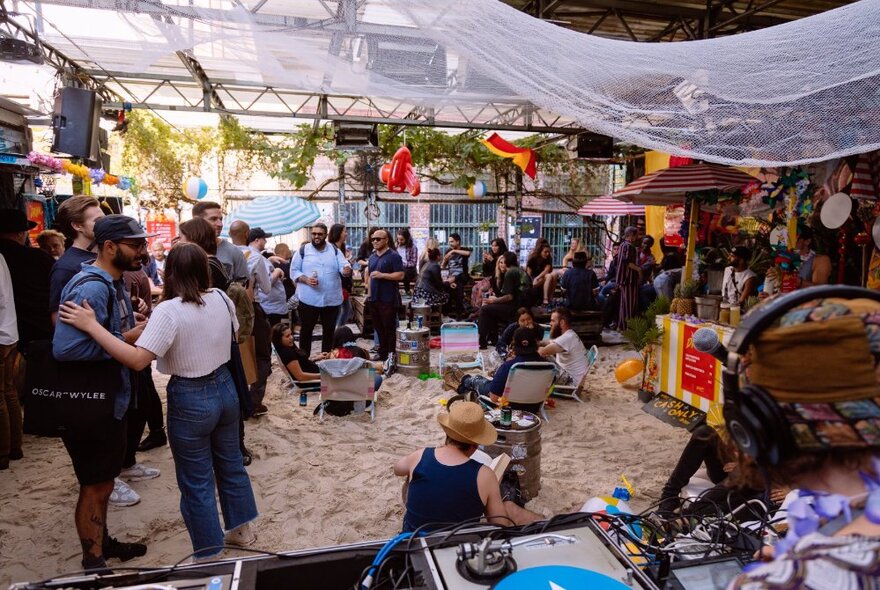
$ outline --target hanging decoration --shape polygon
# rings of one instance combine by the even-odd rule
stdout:
[[[500,137],[497,133],[493,133],[486,139],[481,142],[494,154],[499,157],[511,159],[515,165],[519,167],[523,172],[531,178],[535,180],[537,172],[535,150],[528,148],[523,148],[516,146]]]
[[[833,195],[826,200],[820,212],[820,219],[824,226],[830,229],[836,229],[842,226],[850,216],[852,209],[852,201],[848,194],[840,192]]]
[[[193,176],[187,179],[183,184],[183,192],[189,199],[196,200],[201,200],[207,195],[208,189],[207,183],[202,178]]]
[[[487,188],[486,183],[478,179],[474,184],[467,189],[468,197],[473,198],[480,198],[484,196],[487,192]]]
[[[880,151],[871,152],[859,155],[853,175],[850,196],[855,199],[862,199],[877,200],[880,195]]]
[[[130,190],[134,181],[130,177],[112,175],[101,169],[95,169],[51,156],[32,151],[27,156],[28,160],[35,165],[52,170],[58,173],[66,173],[97,184],[104,184],[114,186],[122,190]]]
[[[410,150],[404,146],[397,150],[393,157],[391,162],[382,166],[380,170],[380,177],[390,191],[399,193],[408,190],[411,196],[415,197],[419,195],[421,189],[419,180],[412,163],[412,158]]]

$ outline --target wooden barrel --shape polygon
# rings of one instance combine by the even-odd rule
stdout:
[[[402,374],[409,376],[417,376],[421,374],[430,372],[430,333],[428,327],[409,329],[400,327],[397,331],[396,347],[397,359],[397,370]]]
[[[541,420],[538,416],[524,411],[514,410],[513,415],[514,420],[510,427],[500,427],[496,421],[495,425],[498,435],[496,442],[492,445],[485,447],[485,452],[494,458],[504,452],[511,457],[509,469],[517,473],[519,480],[524,500],[529,501],[538,495],[541,485],[540,461],[541,447]],[[517,424],[517,420],[523,416],[528,417],[532,423],[528,426],[522,427]]]

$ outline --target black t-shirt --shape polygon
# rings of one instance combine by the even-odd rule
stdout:
[[[369,257],[368,268],[370,273],[378,272],[385,273],[403,272],[403,263],[401,258],[395,250],[388,249],[380,256],[375,252]],[[398,281],[370,278],[370,300],[376,302],[399,303]]]
[[[315,362],[311,361],[306,353],[297,348],[291,347],[286,347],[282,346],[277,350],[280,358],[285,367],[294,360],[299,361],[300,367],[303,372],[312,373],[319,373],[319,368]]]
[[[590,269],[574,267],[565,272],[560,281],[561,286],[567,291],[567,296],[569,307],[572,311],[582,311],[594,309],[594,304],[593,289],[598,286],[598,280],[594,271]]]
[[[533,279],[543,272],[548,265],[552,266],[552,259],[548,260],[540,257],[536,257],[527,261],[527,272]]]
[[[60,297],[64,288],[71,279],[82,270],[82,264],[86,263],[91,264],[96,260],[96,253],[73,246],[67,249],[64,253],[53,265],[49,276],[49,306],[52,311],[57,311],[60,304]]]
[[[49,276],[54,260],[51,256],[37,248],[27,247],[6,239],[0,239],[0,251],[8,266],[13,285],[13,295],[20,342],[27,343],[36,340],[51,339],[53,330],[50,316],[49,299]]]

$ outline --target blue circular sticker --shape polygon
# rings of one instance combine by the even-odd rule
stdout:
[[[576,590],[588,588],[592,590],[633,590],[628,586],[604,574],[585,569],[568,566],[542,566],[518,571],[508,576],[494,586],[494,590]]]

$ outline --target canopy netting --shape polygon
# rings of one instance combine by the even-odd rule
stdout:
[[[595,131],[642,146],[721,163],[760,166],[806,163],[880,148],[880,0],[865,0],[808,18],[754,32],[703,41],[646,44],[605,39],[568,30],[534,18],[496,0],[366,0],[358,2],[323,0],[247,0],[255,6],[224,0],[180,0],[180,4],[155,0],[54,0],[41,8],[48,23],[43,38],[65,49],[71,57],[106,70],[157,74],[181,66],[174,51],[191,51],[210,77],[307,91],[405,100],[421,110],[454,105],[463,112],[476,113],[487,101],[527,101]],[[85,6],[97,7],[93,27],[82,27]]]

